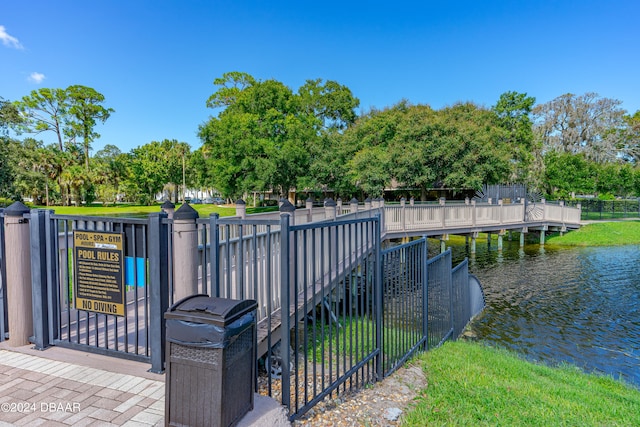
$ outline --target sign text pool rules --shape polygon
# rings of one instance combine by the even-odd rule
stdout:
[[[74,244],[74,304],[76,309],[120,316],[125,316],[125,293],[123,244],[124,238],[123,233],[87,231],[74,230],[73,234]]]

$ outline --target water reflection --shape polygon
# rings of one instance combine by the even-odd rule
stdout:
[[[487,308],[471,327],[480,339],[514,350],[533,360],[549,363],[569,362],[589,371],[598,371],[626,380],[640,387],[640,276],[637,271],[640,264],[640,246],[562,249],[548,245],[544,247],[534,244],[519,248],[519,242],[504,240],[503,251],[497,252],[497,245],[490,246],[478,240],[476,256],[469,253],[464,241],[459,244],[448,242],[456,261],[468,256],[470,260],[470,272],[478,276],[484,286]]]

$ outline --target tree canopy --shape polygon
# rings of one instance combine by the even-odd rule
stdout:
[[[12,198],[29,197],[42,204],[101,201],[108,203],[124,200],[151,203],[161,191],[177,202],[183,185],[232,199],[258,192],[271,192],[282,197],[295,189],[298,193],[319,195],[329,191],[342,199],[377,197],[394,187],[425,198],[430,188],[479,189],[485,184],[521,182],[551,198],[585,194],[607,197],[640,195],[640,110],[631,115],[621,108],[621,102],[591,93],[582,95],[564,94],[547,103],[536,105],[533,96],[513,91],[504,92],[490,108],[467,102],[436,109],[424,104],[413,105],[404,99],[392,106],[358,113],[359,101],[349,88],[333,80],[311,79],[295,90],[274,79],[262,80],[235,70],[214,80],[215,89],[205,103],[217,113],[199,127],[198,133],[203,145],[192,151],[188,144],[172,139],[142,143],[126,154],[109,144],[90,157],[91,146],[99,136],[96,127],[107,120],[115,110],[105,106],[105,97],[93,88],[75,84],[64,89],[40,88],[12,103],[0,97],[0,196]],[[55,136],[55,143],[47,145],[37,139],[44,131]]]
[[[300,89],[297,94],[280,82],[272,80],[259,81],[245,73],[234,72],[225,74],[213,82],[218,88],[207,101],[207,106],[224,108],[217,116],[200,126],[199,135],[203,142],[203,153],[212,183],[224,196],[238,198],[245,192],[275,190],[282,196],[305,183],[302,179],[310,168],[313,154],[317,151],[318,141],[329,132],[344,129],[354,121],[358,101],[347,88],[331,81],[309,80]]]
[[[625,112],[620,106],[622,101],[601,97],[595,93],[589,93],[579,96],[567,93],[547,103],[536,106],[533,111],[535,116],[536,130],[543,143],[546,150],[553,150],[575,154],[584,153],[587,159],[600,163],[616,160],[619,154],[620,136],[619,130],[625,125],[623,119]]]

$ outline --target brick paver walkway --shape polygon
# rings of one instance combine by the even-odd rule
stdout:
[[[109,371],[108,361],[100,368],[85,366],[0,348],[0,426],[41,426],[141,426],[164,425],[164,383],[160,375],[157,380],[129,374]]]

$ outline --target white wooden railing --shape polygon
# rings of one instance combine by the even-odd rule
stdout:
[[[508,229],[518,225],[529,226],[538,224],[575,227],[580,225],[581,207],[566,207],[563,202],[554,203],[543,201],[529,204],[525,206],[524,202],[503,204],[500,200],[498,204],[480,203],[469,199],[465,201],[413,204],[404,203],[389,205],[381,201],[371,202],[364,205],[351,204],[344,206],[339,202],[336,206],[318,207],[314,208],[309,206],[294,211],[292,224],[300,224],[337,219],[360,218],[381,213],[381,230],[383,235],[405,232],[439,231],[471,229],[475,230],[503,225]],[[278,219],[281,212],[250,215],[256,219]]]

